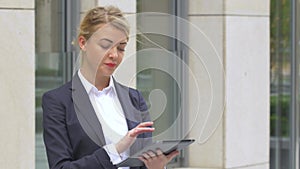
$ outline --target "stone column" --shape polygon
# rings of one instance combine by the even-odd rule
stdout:
[[[200,92],[200,99],[195,99],[195,93],[193,84],[190,84],[190,122],[195,120],[191,118],[197,117],[194,124],[190,124],[192,128],[189,137],[197,138],[197,143],[193,144],[189,150],[189,167],[200,168],[229,169],[229,168],[240,169],[269,169],[269,52],[270,34],[269,25],[269,0],[256,0],[252,1],[230,0],[219,0],[215,1],[201,0],[191,0],[189,3],[189,21],[196,26],[209,40],[215,51],[213,52],[195,38],[195,32],[190,31],[190,41],[192,47],[198,47],[201,54],[198,58],[190,51],[190,66],[195,76]],[[206,64],[197,64],[197,59],[204,60],[210,60],[218,55],[224,74],[223,78],[219,69],[205,73],[205,71],[219,65]],[[207,109],[210,113],[206,113],[205,107],[212,103],[211,109]],[[222,118],[218,122],[218,111],[222,111]],[[199,111],[195,110],[195,105],[200,105]],[[224,80],[221,82],[215,77],[219,77]],[[200,114],[195,116],[195,111]]]
[[[0,164],[1,168],[12,169],[35,169],[34,150],[34,131],[35,103],[34,99],[35,83],[34,79],[35,57],[35,38],[34,15],[34,0],[2,0],[0,3],[0,31],[1,35],[0,42],[1,47],[0,54],[1,58],[0,65],[0,77],[1,81],[0,86],[0,112],[1,116],[0,121],[0,138],[1,142],[0,147],[1,153]]]
[[[225,54],[226,60],[226,85],[227,101],[226,115],[224,119],[225,124],[224,133],[225,140],[224,145],[226,149],[224,161],[226,168],[239,167],[237,168],[265,169],[269,169],[269,124],[270,120],[269,103],[269,91],[270,53],[269,47],[270,41],[269,14],[269,0],[263,0],[245,1],[243,2],[236,0],[225,1],[226,23],[226,38],[225,42],[226,48]]]

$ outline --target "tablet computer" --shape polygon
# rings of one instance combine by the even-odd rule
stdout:
[[[148,146],[147,146],[135,154],[131,156],[123,161],[115,165],[118,167],[134,167],[143,166],[144,164],[138,157],[142,155],[144,152],[151,151],[156,152],[157,149],[159,149],[166,155],[176,150],[180,150],[186,147],[195,141],[194,139],[185,139],[181,140],[168,140],[156,141],[151,144]]]

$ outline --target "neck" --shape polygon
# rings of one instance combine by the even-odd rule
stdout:
[[[94,84],[97,89],[101,91],[102,90],[106,87],[107,87],[109,86],[110,76],[102,76],[97,74],[95,81],[95,84]]]
[[[111,76],[106,76],[102,75],[99,73],[90,73],[85,69],[81,68],[80,71],[81,73],[87,80],[88,81],[95,86],[98,90],[102,91],[103,89],[109,85],[110,77]]]

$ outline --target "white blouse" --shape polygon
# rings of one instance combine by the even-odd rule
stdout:
[[[102,128],[106,144],[103,148],[105,149],[109,156],[113,164],[116,164],[120,162],[129,157],[129,149],[124,152],[120,154],[116,151],[115,145],[118,141],[126,135],[128,131],[128,128],[125,116],[123,111],[114,86],[113,78],[111,76],[110,79],[109,86],[100,91],[92,84],[84,78],[79,69],[78,75],[88,95]],[[129,169],[129,167],[121,167],[118,169]]]

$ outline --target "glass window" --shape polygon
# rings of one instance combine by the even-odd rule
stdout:
[[[150,114],[156,129],[153,135],[153,140],[172,139],[180,139],[183,135],[181,131],[183,124],[179,114],[182,114],[183,108],[183,98],[186,91],[183,87],[182,76],[186,76],[180,72],[183,61],[182,51],[184,48],[184,44],[181,44],[178,39],[178,34],[184,35],[179,32],[176,17],[180,17],[183,18],[183,14],[178,11],[179,6],[179,2],[174,0],[139,0],[137,3],[137,72],[137,87],[139,91],[141,91],[148,105]],[[180,165],[178,157],[171,165],[176,166]],[[180,6],[181,10],[187,5],[183,3]]]
[[[296,165],[300,159],[296,155],[299,150],[295,149],[299,143],[294,141],[296,137],[300,137],[298,132],[299,124],[299,105],[296,104],[299,103],[299,90],[297,86],[299,79],[299,73],[297,63],[299,63],[299,45],[295,44],[299,41],[299,0],[271,0],[271,16],[270,20],[271,38],[271,50],[270,85],[270,117],[271,121],[270,126],[270,132],[271,136],[270,145],[270,169],[281,169],[286,168],[297,169]]]
[[[35,26],[36,56],[35,79],[36,91],[35,89],[36,96],[35,100],[36,104],[35,107],[36,111],[35,142],[36,142],[35,149],[36,169],[45,169],[49,168],[48,166],[44,143],[42,136],[42,115],[41,98],[44,93],[49,90],[57,87],[69,80],[72,75],[72,54],[74,53],[71,45],[71,37],[76,37],[74,34],[76,29],[75,25],[78,21],[79,13],[77,1],[57,0],[46,1],[42,0],[35,0]],[[72,12],[68,12],[70,8],[72,8]]]
[[[175,23],[166,16],[167,13],[172,14],[173,7],[172,4],[172,0],[168,0],[162,1],[158,0],[152,1],[142,0],[138,2],[138,13],[142,14],[137,16],[137,28],[139,33],[137,37],[137,87],[142,93],[148,104],[151,116],[155,123],[156,129],[154,133],[154,137],[159,136],[156,139],[176,138],[175,132],[170,131],[168,129],[172,124],[178,113],[179,106],[174,98],[179,98],[176,96],[179,92],[178,87],[176,83],[171,75],[176,67],[172,63],[172,57],[168,57],[176,52],[174,45],[176,41],[173,28]],[[159,23],[163,33],[164,32],[168,32],[170,36],[162,34],[157,34],[155,28]],[[167,65],[168,70],[161,70],[162,65]],[[156,12],[152,14],[147,14],[144,12]],[[165,22],[155,22],[164,19]]]
[[[35,71],[36,79],[36,129],[36,151],[35,155],[36,163],[36,169],[45,169],[49,168],[48,166],[46,154],[42,136],[42,117],[41,98],[44,92],[45,92],[62,84],[64,80],[63,81],[62,48],[62,32],[62,6],[59,0],[49,1],[42,1],[36,0],[36,10],[35,17],[36,23],[35,27],[36,33],[36,67]]]

